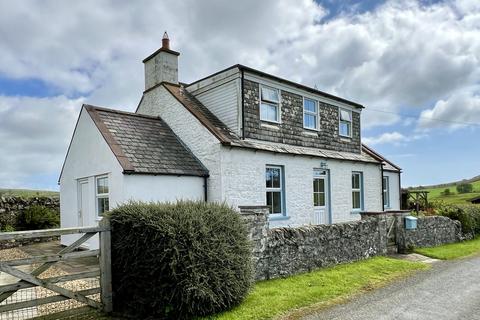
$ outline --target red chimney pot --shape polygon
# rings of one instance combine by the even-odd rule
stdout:
[[[165,49],[170,50],[169,39],[167,32],[165,30],[165,32],[162,39],[162,48]]]

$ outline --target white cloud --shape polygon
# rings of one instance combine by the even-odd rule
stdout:
[[[389,144],[397,144],[408,141],[409,139],[404,135],[398,132],[387,132],[389,133],[384,133],[376,137],[365,137],[361,140],[366,144],[368,145]]]
[[[447,99],[438,101],[433,108],[425,110],[421,113],[418,123],[418,129],[425,130],[441,127],[448,127],[451,129],[467,128],[476,129],[480,128],[480,95],[467,92],[460,92],[454,94]],[[442,119],[446,121],[439,121],[435,119]]]
[[[77,116],[82,103],[83,99],[70,100],[63,96],[46,98],[6,97],[0,95],[0,162],[1,166],[0,173],[0,187],[19,187],[32,186],[30,179],[34,176],[53,176],[58,177],[61,167],[76,121]],[[49,182],[50,186],[55,185],[56,180]]]

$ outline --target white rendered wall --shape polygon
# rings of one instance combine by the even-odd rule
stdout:
[[[221,182],[220,143],[217,138],[200,123],[198,119],[194,116],[173,96],[162,86],[160,86],[146,93],[145,93],[136,113],[156,116],[160,116],[170,127],[174,132],[202,163],[209,170],[208,189],[208,200],[222,202],[221,191],[222,189]]]
[[[99,220],[96,215],[95,182],[95,176],[107,174],[109,178],[110,204],[112,208],[123,201],[123,170],[86,110],[82,109],[76,130],[72,139],[70,149],[66,158],[60,182],[60,198],[61,228],[79,226],[78,217],[78,179],[86,178],[88,181],[88,186],[89,200],[88,209],[84,211],[84,226],[97,226]],[[80,236],[74,235],[62,236],[61,240],[62,244],[67,245],[76,240]],[[94,248],[98,247],[98,235],[87,242],[90,248]]]
[[[390,207],[387,207],[384,209],[389,210],[400,210],[400,191],[399,180],[400,174],[396,172],[386,171],[383,172],[384,176],[388,176],[389,178],[389,184],[390,190],[389,194],[390,202]]]
[[[124,175],[124,200],[127,201],[132,200],[150,202],[174,202],[178,200],[204,200],[204,178],[200,177],[165,175],[151,176],[153,175]]]
[[[232,206],[236,207],[240,205],[265,205],[265,165],[284,165],[285,177],[286,212],[290,219],[286,220],[271,221],[271,226],[297,226],[313,223],[314,211],[312,198],[313,186],[312,181],[314,168],[319,168],[322,160],[318,158],[279,154],[241,149],[233,149],[223,148],[222,159],[222,175],[223,199]],[[352,212],[351,176],[353,171],[362,171],[364,178],[364,211],[382,211],[381,184],[382,183],[380,165],[333,160],[325,160],[330,171],[332,223],[337,223],[361,219],[360,215]]]

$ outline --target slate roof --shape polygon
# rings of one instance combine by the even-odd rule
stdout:
[[[382,162],[383,168],[383,170],[388,171],[396,172],[400,172],[403,170],[402,169],[372,149],[364,144],[362,144],[362,152],[368,154]]]
[[[208,176],[208,171],[202,164],[181,141],[161,118],[142,115],[88,105],[84,106],[120,163],[125,173],[136,174],[156,174],[202,176]]]

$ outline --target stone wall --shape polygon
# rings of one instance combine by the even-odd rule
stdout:
[[[259,84],[249,80],[244,80],[244,105],[245,127],[245,137],[279,143],[319,148],[330,150],[359,153],[361,152],[360,133],[360,113],[356,112],[352,112],[352,138],[344,138],[339,136],[339,114],[338,107],[321,102],[319,102],[319,106],[320,126],[318,131],[308,130],[303,128],[303,97],[297,94],[282,90],[281,93],[281,123],[278,124],[269,122],[260,121],[259,109]]]
[[[414,247],[429,247],[463,240],[460,223],[445,217],[436,216],[419,218],[417,230],[405,230],[404,218],[408,214],[402,211],[369,213],[362,215],[362,220],[351,222],[326,225],[313,225],[294,228],[277,228],[269,229],[268,208],[264,206],[247,206],[239,208],[249,230],[253,246],[253,262],[255,269],[255,280],[263,280],[287,276],[337,264],[355,261],[381,255],[386,255],[390,237],[394,238],[400,252],[404,252]]]
[[[408,252],[417,247],[431,247],[449,243],[457,242],[465,239],[464,235],[462,234],[460,222],[443,216],[428,216],[417,218],[417,230],[406,230],[404,218],[398,217],[396,222],[397,224],[396,241],[399,252]]]
[[[0,229],[3,230],[7,226],[15,226],[19,214],[24,210],[34,205],[44,206],[59,212],[59,198],[53,197],[37,197],[33,198],[9,197],[0,197]]]

